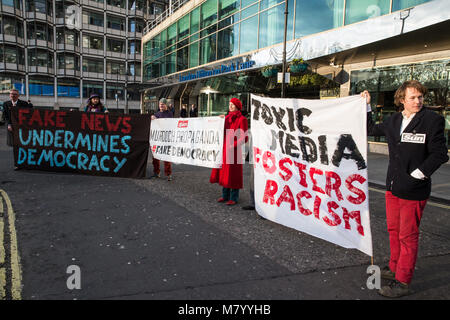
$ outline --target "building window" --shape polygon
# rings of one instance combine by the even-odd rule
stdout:
[[[0,93],[7,94],[10,92],[8,91],[12,89],[16,89],[18,90],[20,94],[25,94],[25,78],[17,75],[10,75],[5,73],[1,73],[3,74],[0,74]]]
[[[125,1],[123,0],[107,0],[107,4],[113,6],[120,8],[125,8]]]
[[[104,19],[103,15],[90,12],[83,12],[83,22],[84,24],[88,24],[100,27],[103,27],[104,25]]]
[[[83,81],[83,98],[88,98],[91,94],[95,93],[100,95],[100,97],[103,97],[103,83],[101,82],[97,82]]]
[[[33,11],[51,16],[53,15],[53,6],[52,1],[44,0],[27,0],[26,2],[25,0],[26,6],[26,11],[29,12],[33,12]]]
[[[258,15],[241,22],[240,25],[240,53],[251,51],[257,49],[258,31],[257,32],[258,24]]]
[[[86,72],[99,73],[103,74],[104,70],[104,64],[103,60],[98,60],[86,58],[84,58],[83,61],[83,72]]]
[[[346,0],[345,21],[346,25],[368,19],[380,16],[389,13],[390,9],[390,0]]]
[[[57,30],[57,43],[60,44],[64,44],[69,45],[78,46],[78,32],[75,32],[71,30],[61,28]]]
[[[431,1],[432,0],[393,0],[392,3],[392,11],[402,10],[403,9],[408,8],[424,3]]]
[[[24,49],[20,48],[21,47],[11,46],[6,45],[4,46],[0,46],[0,61],[6,63],[14,64],[23,65],[25,64],[24,55]]]
[[[132,33],[142,33],[143,31],[143,25],[144,23],[140,21],[134,20],[130,20],[129,23],[129,29],[128,31]]]
[[[236,24],[228,28],[222,30],[218,32],[218,44],[217,57],[219,60],[225,58],[233,56],[239,54],[239,24]]]
[[[217,9],[218,11],[217,3],[218,5],[217,0],[206,0],[201,6],[201,27],[202,29],[212,24],[217,21]]]
[[[123,31],[125,30],[125,20],[119,17],[107,16],[107,28]]]
[[[128,66],[128,75],[133,76],[141,76],[141,64],[139,63],[129,63]]]
[[[215,61],[216,59],[216,34],[214,34],[201,40],[200,41],[200,64],[204,64]]]
[[[240,0],[219,0],[219,19],[221,19],[225,17],[238,11],[240,7]]]
[[[339,27],[343,25],[344,0],[329,1],[327,0],[303,1],[296,0],[295,14],[296,18],[295,23],[295,38],[299,38],[308,35]]]
[[[53,68],[53,54],[43,49],[29,49],[28,52],[28,63],[30,66],[41,67]]]
[[[144,0],[129,0],[128,4],[129,6],[129,10],[133,11],[138,10],[143,11],[145,12],[147,7],[146,5],[146,1]]]
[[[107,38],[107,51],[118,53],[125,53],[125,41],[114,39]]]
[[[79,57],[75,55],[67,54],[58,54],[58,69],[77,70],[79,70]]]
[[[53,42],[53,28],[50,26],[44,23],[39,23],[33,22],[27,24],[27,35],[29,40],[42,40],[50,42]]]
[[[103,50],[103,37],[101,36],[87,35],[83,35],[83,47],[86,48],[100,50],[104,51]]]
[[[129,41],[129,44],[128,49],[129,47],[128,53],[131,54],[140,54],[141,52],[141,43],[138,39],[138,41]]]
[[[125,75],[125,63],[121,62],[109,61],[107,61],[106,66],[106,70],[107,74],[118,75]]]
[[[150,13],[156,16],[157,16],[163,13],[165,9],[165,6],[162,4],[160,4],[152,2],[151,4],[151,8]]]
[[[14,7],[21,10],[22,8],[22,0],[1,0],[3,6],[7,6]]]
[[[80,87],[79,82],[78,80],[70,79],[58,79],[57,86],[57,96],[60,97],[66,97],[79,98],[80,96]]]
[[[115,83],[107,83],[106,90],[106,98],[114,100],[118,98],[120,100],[124,100],[124,90],[125,92],[123,85],[122,85]]]
[[[264,48],[276,44],[283,42],[284,30],[284,5],[279,5],[270,9],[260,13],[259,43],[259,48]],[[245,28],[242,32],[246,32]]]

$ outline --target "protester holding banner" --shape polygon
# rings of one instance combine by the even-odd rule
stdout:
[[[158,118],[173,118],[173,113],[168,108],[167,103],[167,99],[163,98],[159,100],[159,107],[160,111],[151,116],[151,119],[154,120]],[[161,177],[160,176],[160,160],[159,160],[154,157],[153,158],[153,171],[154,173],[152,177],[157,178]],[[165,161],[164,162],[164,170],[165,174],[168,178],[168,182],[172,180],[172,171],[171,162]]]
[[[9,146],[13,146],[13,131],[11,113],[14,108],[29,108],[33,107],[31,106],[25,101],[19,99],[20,95],[18,90],[14,89],[10,90],[10,100],[7,101],[3,103],[4,108],[5,118],[7,126],[7,145]]]
[[[229,112],[225,118],[225,124],[224,128],[225,132],[225,138],[223,146],[223,161],[221,169],[213,169],[210,178],[210,183],[219,183],[223,188],[222,193],[222,197],[218,199],[218,202],[224,202],[228,205],[233,205],[237,203],[239,196],[239,189],[243,189],[243,175],[242,152],[242,146],[248,139],[247,133],[248,127],[248,120],[241,114],[242,104],[240,100],[236,98],[231,98],[229,105]]]
[[[385,136],[388,144],[389,152],[389,163],[386,182],[387,190],[385,195],[386,201],[386,216],[390,242],[390,258],[389,265],[382,270],[382,278],[393,280],[390,284],[381,288],[378,292],[383,296],[395,298],[410,294],[409,285],[412,279],[417,257],[419,238],[419,226],[425,206],[431,192],[431,175],[444,163],[448,161],[447,150],[444,134],[445,121],[443,117],[434,112],[423,107],[424,94],[428,91],[420,82],[413,80],[404,83],[399,87],[394,96],[395,104],[401,108],[400,112],[395,113],[380,124],[374,124],[370,112],[370,95],[368,91],[361,92],[361,96],[365,97],[368,107],[368,135]]]
[[[100,99],[100,95],[96,93],[92,93],[89,98],[87,106],[86,106],[84,111],[87,112],[93,112],[108,113],[108,111],[106,107],[101,103]]]

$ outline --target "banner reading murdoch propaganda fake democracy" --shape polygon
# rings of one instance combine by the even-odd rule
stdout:
[[[19,109],[12,112],[12,119],[14,130],[14,149],[15,165],[20,168],[45,170],[50,171],[79,173],[93,175],[112,176],[132,178],[145,178],[149,146],[148,139],[150,124],[150,115],[127,115],[96,113],[87,113],[76,111],[62,111],[31,109]]]
[[[265,218],[347,248],[356,248],[372,257],[372,242],[368,202],[366,107],[364,99],[358,96],[324,100],[281,99],[267,98],[251,95],[252,118],[251,122],[253,147],[252,151],[255,174],[255,203],[257,212]]]
[[[150,138],[150,147],[152,151],[153,157],[160,160],[172,162],[212,168],[220,168],[222,161],[222,153],[224,133],[224,119],[219,117],[203,117],[199,118],[162,118],[151,121]]]

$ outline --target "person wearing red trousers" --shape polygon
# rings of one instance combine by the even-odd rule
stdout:
[[[229,103],[229,111],[225,118],[225,123],[224,127],[225,131],[223,149],[223,163],[221,168],[212,170],[210,178],[210,183],[218,183],[223,187],[222,192],[222,196],[216,201],[225,203],[228,205],[235,205],[239,197],[239,189],[243,189],[243,169],[242,146],[248,139],[247,131],[248,129],[248,119],[241,114],[242,104],[240,100],[236,98],[232,98]]]
[[[167,99],[163,98],[159,100],[159,107],[160,111],[152,115],[151,119],[154,120],[158,118],[173,118],[173,114],[168,108],[167,103]],[[154,172],[152,177],[157,178],[161,177],[160,176],[160,160],[153,157],[153,172]],[[164,162],[164,172],[167,177],[168,181],[172,181],[172,169],[171,162],[166,161],[162,161]]]
[[[390,258],[389,265],[382,269],[381,277],[392,280],[388,286],[384,286],[377,292],[385,297],[397,298],[411,293],[409,286],[412,279],[417,257],[419,240],[419,226],[427,200],[431,192],[431,176],[441,165],[449,160],[447,150],[444,133],[445,121],[443,117],[436,113],[423,107],[424,96],[428,90],[420,82],[412,80],[403,83],[397,90],[394,97],[395,103],[401,110],[379,124],[374,124],[370,112],[370,95],[368,91],[361,92],[361,96],[366,98],[369,113],[367,119],[368,135],[385,136],[388,144],[389,154],[389,163],[386,181],[386,217],[390,243]]]

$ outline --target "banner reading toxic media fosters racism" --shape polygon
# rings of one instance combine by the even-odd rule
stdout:
[[[201,118],[162,118],[151,121],[150,140],[150,146],[152,151],[153,157],[160,160],[212,168],[219,168],[222,163],[222,153],[224,130],[224,119],[219,117],[203,117]]]
[[[12,118],[14,130],[14,147],[15,165],[20,168],[65,172],[80,173],[94,175],[140,178],[145,177],[149,146],[148,140],[150,124],[150,115],[128,115],[92,113],[30,109],[19,109],[12,112]]]
[[[372,256],[372,245],[368,203],[366,108],[364,99],[358,96],[324,100],[277,99],[251,96],[252,115],[251,119],[255,184],[255,198],[257,213],[270,220],[348,248],[355,248]]]

